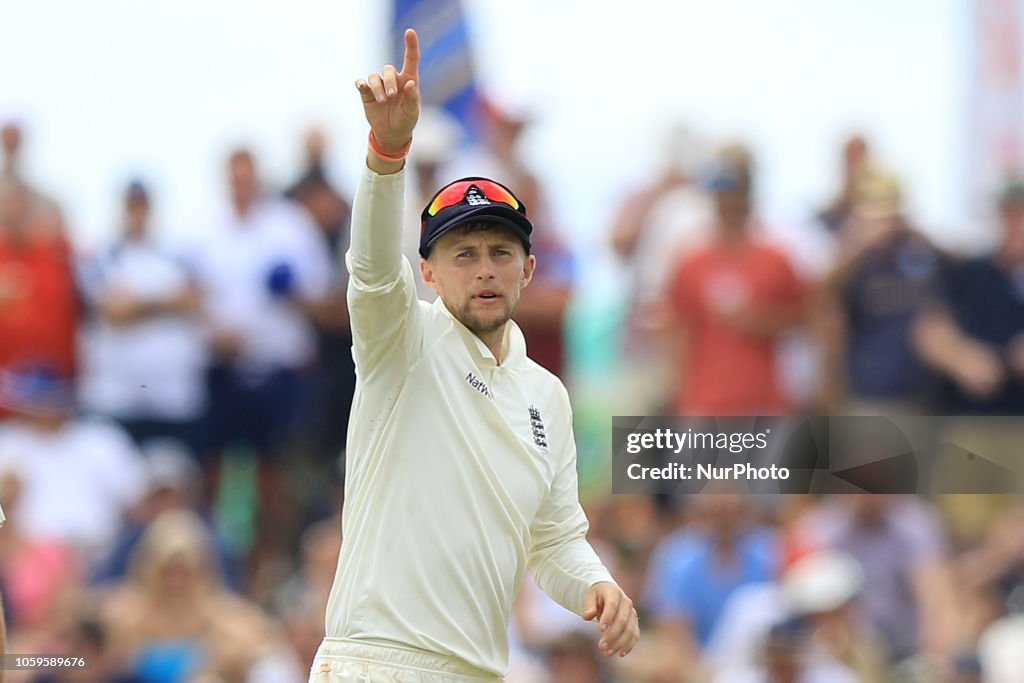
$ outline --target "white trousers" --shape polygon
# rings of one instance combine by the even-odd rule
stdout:
[[[470,666],[458,659],[421,651],[390,646],[386,647],[339,639],[325,638],[318,650],[311,668],[309,683],[499,683],[502,679]]]

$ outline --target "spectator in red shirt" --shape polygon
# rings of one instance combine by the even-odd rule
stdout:
[[[737,146],[724,151],[709,182],[715,208],[713,229],[709,242],[683,256],[670,283],[667,301],[673,347],[679,364],[674,409],[681,414],[715,415],[744,414],[784,414],[790,408],[781,388],[776,365],[777,342],[781,334],[805,318],[803,288],[783,251],[759,242],[752,213],[752,168],[749,154]]]
[[[7,175],[0,178],[0,369],[9,368],[16,363],[45,358],[61,373],[71,375],[75,368],[75,336],[77,305],[69,244],[60,230],[54,228],[43,213],[34,210],[29,188],[15,176]]]

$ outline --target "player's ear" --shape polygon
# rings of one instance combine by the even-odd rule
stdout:
[[[437,284],[433,266],[430,260],[421,257],[420,261],[421,275],[426,286],[437,291]]]
[[[530,253],[525,259],[523,267],[523,278],[521,286],[523,289],[528,285],[532,278],[536,265],[536,257]]]

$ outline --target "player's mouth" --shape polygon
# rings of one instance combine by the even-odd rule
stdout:
[[[495,302],[501,299],[502,297],[499,293],[493,290],[483,290],[474,295],[473,298],[487,303]]]

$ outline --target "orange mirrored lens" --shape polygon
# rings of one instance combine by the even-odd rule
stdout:
[[[480,180],[470,180],[455,183],[443,189],[429,206],[427,212],[429,216],[434,216],[443,209],[461,202],[470,186],[476,185],[484,196],[489,200],[504,203],[518,210],[520,205],[517,199],[506,188],[493,182]]]

